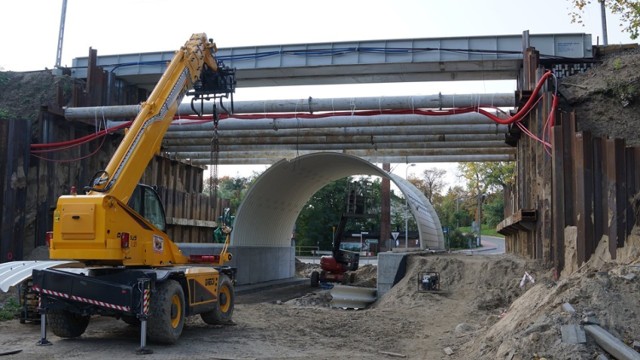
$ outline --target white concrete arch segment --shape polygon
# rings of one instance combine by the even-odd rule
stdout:
[[[444,249],[444,239],[438,217],[433,207],[423,194],[410,183],[393,174],[389,174],[372,163],[351,155],[328,152],[319,152],[298,157],[291,160],[281,160],[261,174],[247,193],[237,212],[231,239],[231,247],[290,247],[292,232],[297,218],[303,207],[312,195],[331,182],[348,176],[359,175],[372,175],[390,178],[407,197],[411,212],[415,218],[418,225],[421,248]]]
[[[407,200],[407,204],[411,213],[415,219],[418,227],[418,231],[420,242],[420,249],[445,250],[444,236],[439,218],[434,208],[425,195],[410,182],[398,175],[391,173],[387,176],[396,184]]]

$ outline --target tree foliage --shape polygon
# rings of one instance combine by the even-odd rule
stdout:
[[[428,168],[423,171],[423,189],[421,189],[428,200],[432,203],[434,202],[436,196],[441,194],[444,189],[445,185],[444,178],[447,172],[443,169],[433,168]]]
[[[474,212],[481,206],[483,211],[482,222],[494,226],[503,219],[504,211],[504,188],[514,185],[515,179],[515,163],[511,162],[488,162],[484,163],[460,163],[458,168],[463,178],[467,180],[467,186],[469,193],[469,203],[477,202],[475,205],[469,205],[469,209]]]
[[[621,20],[620,26],[624,29],[622,30],[629,33],[631,39],[637,39],[639,35],[640,21],[640,4],[637,0],[568,0],[572,7],[569,13],[572,23],[577,23],[582,24],[585,7],[589,6],[593,2],[601,3],[604,1],[605,6],[614,14],[619,15]]]
[[[235,214],[246,193],[257,177],[255,173],[253,176],[247,177],[235,177],[225,176],[218,179],[217,194],[218,198],[227,199],[230,201],[231,212]],[[205,187],[203,192],[210,194],[212,193],[211,187],[214,183],[212,179],[210,178],[204,181]]]
[[[301,211],[296,223],[295,237],[298,246],[318,246],[324,250],[330,249],[333,241],[333,228],[338,226],[343,213],[347,212],[347,196],[352,189],[360,193],[366,200],[362,210],[370,216],[350,219],[345,228],[345,234],[360,231],[377,232],[380,227],[380,219],[381,183],[379,178],[372,180],[371,178],[365,177],[355,180],[351,176],[330,183],[317,192],[310,198]]]
[[[473,204],[469,201],[469,197],[468,195],[461,186],[455,186],[450,188],[445,195],[441,196],[440,201],[433,203],[435,209],[437,213],[442,226],[452,229],[462,226],[467,226],[471,224],[471,215]]]
[[[504,216],[504,197],[502,192],[500,192],[488,197],[483,206],[483,222],[492,227],[495,227],[499,222],[503,220]]]
[[[505,187],[513,184],[515,180],[515,162],[485,162],[483,163],[460,163],[458,169],[462,176],[467,182],[468,189],[476,195],[491,192],[495,192],[501,190]]]

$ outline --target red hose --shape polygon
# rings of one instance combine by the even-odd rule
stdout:
[[[45,152],[52,149],[52,148],[69,147],[90,141],[113,132],[114,132],[131,125],[132,121],[127,122],[111,128],[106,129],[72,140],[60,142],[53,143],[39,144],[30,144],[31,152]],[[38,150],[40,149],[49,149],[47,150]]]

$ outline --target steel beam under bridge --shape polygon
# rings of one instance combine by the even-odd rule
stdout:
[[[530,46],[536,48],[543,58],[592,58],[592,44],[591,35],[582,33],[529,35],[526,31],[523,35],[513,35],[362,41],[220,48],[216,56],[227,65],[237,69],[237,87],[248,87],[303,85],[436,81],[469,80],[515,80],[520,69],[523,49]],[[97,64],[130,84],[150,90],[154,87],[175,52],[171,51],[103,56],[97,56]],[[72,77],[87,78],[88,57],[80,57],[73,60]]]

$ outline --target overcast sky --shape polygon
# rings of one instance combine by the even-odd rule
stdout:
[[[565,33],[592,33],[594,43],[601,42],[600,8],[596,1],[586,9],[585,26],[570,23],[568,0],[344,0],[305,1],[301,0],[235,0],[231,1],[177,0],[68,0],[64,36],[62,66],[71,66],[73,58],[87,56],[90,46],[101,55],[177,50],[193,33],[204,32],[216,41],[219,48],[241,46],[385,39],[449,37],[520,34],[527,29],[532,34]],[[56,56],[62,0],[5,0],[0,3],[0,70],[23,71],[53,68]],[[350,93],[326,87],[315,89],[278,89],[280,98],[404,95],[422,95],[442,92],[447,93],[497,92],[497,88],[488,83],[463,84],[463,90],[443,89],[448,84],[434,84],[418,89],[401,85],[366,86]],[[609,44],[632,43],[628,35],[620,30],[619,20],[608,14]],[[260,89],[238,89],[236,100],[274,98],[275,91]],[[405,175],[405,167],[397,166],[396,173]],[[419,173],[419,167],[413,167],[408,173]]]
[[[601,34],[599,4],[593,4],[587,10],[586,27],[570,23],[567,0],[389,0],[385,1],[367,0],[282,1],[252,0],[215,1],[178,0],[68,0],[62,64],[70,66],[73,58],[87,56],[89,47],[97,49],[99,55],[160,51],[177,49],[195,32],[205,32],[216,41],[219,47],[382,39],[519,34],[528,29],[532,34],[545,33],[587,32],[592,34],[594,39]],[[21,71],[51,68],[55,63],[62,0],[5,0],[0,3],[2,18],[0,25],[0,66],[7,70]],[[609,43],[630,43],[629,37],[621,32],[617,20],[609,16]]]

